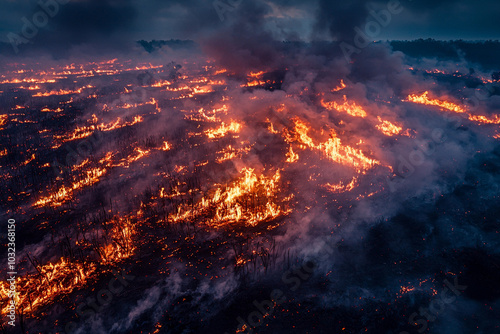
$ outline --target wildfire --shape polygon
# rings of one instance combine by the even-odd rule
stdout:
[[[336,102],[326,102],[323,100],[321,100],[321,105],[328,110],[336,110],[341,112],[345,112],[351,116],[365,118],[367,115],[366,111],[360,106],[353,101],[352,102],[348,101],[346,95],[345,96],[344,94],[343,99],[344,103],[340,104]]]
[[[348,146],[342,144],[340,138],[338,138],[334,130],[332,128],[330,137],[327,141],[316,145],[313,140],[307,133],[311,130],[301,119],[295,119],[295,140],[303,144],[312,149],[318,150],[329,159],[340,164],[353,167],[357,169],[362,173],[376,165],[381,164],[377,160],[366,157],[361,150]],[[289,140],[293,140],[293,138],[289,138]]]
[[[292,146],[291,147],[290,145],[289,150],[286,155],[287,158],[286,162],[289,163],[293,163],[298,161],[299,159],[299,155],[294,152]]]
[[[415,291],[416,288],[413,286],[401,286],[399,293],[399,297],[397,298],[401,298],[404,295],[409,293],[413,291]]]
[[[281,215],[289,213],[289,209],[283,208],[284,204],[277,204],[276,201],[280,191],[279,185],[281,177],[280,170],[278,170],[270,177],[256,174],[254,169],[248,168],[243,168],[240,173],[242,176],[229,185],[225,186],[219,185],[212,191],[210,195],[202,197],[195,206],[189,205],[179,206],[177,213],[172,219],[176,222],[194,218],[204,213],[210,213],[211,220],[207,224],[216,227],[221,227],[233,222],[244,222],[249,225],[256,225],[260,222],[267,220],[274,219]]]
[[[7,114],[2,114],[4,115],[0,115],[0,130],[4,130],[4,126],[7,124],[8,116]]]
[[[205,131],[206,136],[211,139],[220,138],[225,136],[229,133],[237,133],[241,130],[242,126],[238,123],[234,121],[233,121],[229,124],[227,124],[223,122],[219,128]]]
[[[172,148],[171,144],[169,144],[166,140],[164,143],[163,141],[163,145],[160,148],[160,150],[164,151],[168,151]]]
[[[217,153],[218,157],[216,160],[217,163],[222,163],[226,161],[231,160],[235,158],[240,157],[245,153],[248,153],[251,149],[251,147],[244,147],[239,149],[235,148],[231,145],[228,146],[228,147],[218,152]]]
[[[488,124],[500,124],[500,116],[495,114],[493,118],[489,118],[485,116],[477,115],[469,115],[469,120],[481,123]]]
[[[29,314],[38,309],[51,303],[58,298],[84,286],[94,276],[100,274],[97,270],[98,266],[112,266],[133,255],[136,248],[133,242],[133,238],[136,232],[134,226],[128,217],[121,218],[117,217],[106,223],[108,227],[108,238],[104,238],[104,245],[98,240],[92,240],[91,246],[98,257],[98,261],[78,262],[63,258],[56,262],[43,265],[39,265],[37,261],[30,259],[37,272],[36,274],[28,274],[24,276],[18,276],[16,280],[17,290],[15,298],[16,304],[25,314]],[[10,283],[3,280],[0,284],[0,294],[5,297],[8,293]],[[76,240],[75,245],[88,246],[89,242],[85,240]],[[1,314],[6,314],[8,310],[8,303],[3,304],[1,310]]]
[[[114,121],[106,124],[106,123],[97,124],[98,120],[94,113],[88,123],[94,123],[89,126],[78,127],[69,134],[54,136],[55,139],[59,139],[63,143],[80,139],[86,138],[90,136],[97,130],[101,131],[106,132],[137,124],[143,122],[143,116],[135,116],[133,120],[128,122],[122,122],[121,118],[119,117]]]
[[[53,91],[47,92],[44,93],[40,92],[32,96],[35,97],[43,97],[54,96],[63,95],[78,94],[83,93],[81,92],[85,89],[92,88],[94,87],[90,85],[87,85],[87,86],[80,88],[76,90],[65,90],[61,89],[57,91]]]
[[[35,154],[32,154],[31,157],[22,163],[21,166],[25,166],[27,165],[34,160],[35,160]]]
[[[353,190],[357,185],[358,180],[357,177],[353,177],[353,179],[347,184],[343,183],[342,181],[336,184],[331,185],[333,184],[328,183],[324,186],[329,192],[336,193],[341,193]]]
[[[50,205],[56,207],[61,205],[72,198],[74,192],[81,189],[92,185],[100,181],[100,178],[107,172],[111,162],[112,154],[108,153],[104,158],[100,160],[101,166],[95,167],[88,170],[83,171],[83,175],[75,179],[71,186],[61,186],[58,190],[51,194],[45,197],[40,198],[34,205],[38,207],[43,206]]]
[[[43,266],[37,266],[37,274],[22,276],[18,276],[16,280],[17,290],[15,298],[17,307],[22,309],[24,313],[28,314],[39,308],[52,302],[54,298],[63,294],[67,294],[84,285],[87,281],[90,275],[95,272],[96,268],[94,264],[85,264],[74,262],[68,262],[66,259],[62,258],[55,264],[50,263]],[[2,296],[8,296],[9,283],[3,280],[0,284],[0,288]],[[2,314],[8,314],[8,303],[4,303],[2,310]]]
[[[332,89],[331,92],[337,92],[346,88],[347,87],[346,84],[345,84],[343,79],[341,79],[340,85]]]
[[[0,129],[10,133],[13,127],[22,124],[22,132],[32,125],[36,146],[0,148],[0,157],[7,162],[19,151],[23,159],[15,161],[13,171],[7,171],[2,179],[13,178],[25,172],[33,176],[29,182],[45,182],[34,191],[16,192],[6,197],[13,203],[27,197],[27,207],[35,216],[45,212],[58,214],[63,230],[65,218],[83,213],[84,218],[76,224],[88,224],[81,232],[68,229],[71,246],[76,248],[75,257],[61,250],[63,256],[42,265],[32,262],[36,271],[18,277],[18,294],[16,298],[20,310],[31,316],[64,296],[84,287],[125,259],[143,261],[145,254],[158,254],[164,259],[175,251],[195,254],[188,241],[199,242],[204,232],[264,239],[270,230],[288,223],[287,217],[293,210],[305,212],[321,201],[343,207],[345,202],[371,198],[385,189],[377,183],[365,186],[371,172],[380,172],[375,166],[384,166],[383,156],[390,162],[392,144],[399,153],[402,136],[409,136],[410,131],[389,104],[370,93],[366,96],[387,103],[381,116],[377,116],[364,100],[348,99],[345,80],[336,81],[316,97],[333,96],[330,101],[315,99],[311,92],[294,94],[290,91],[270,92],[274,88],[240,89],[236,83],[238,99],[248,107],[248,114],[233,112],[240,102],[230,95],[233,87],[217,87],[237,78],[225,69],[218,69],[209,62],[191,72],[187,61],[170,80],[153,79],[140,91],[156,96],[132,100],[137,84],[121,81],[125,78],[134,78],[133,74],[107,78],[106,83],[119,82],[111,91],[113,96],[102,96],[107,90],[90,90],[77,78],[121,74],[128,71],[145,71],[159,66],[127,63],[123,67],[115,60],[90,64],[74,64],[46,71],[45,76],[72,83],[71,90],[47,88],[40,79],[15,79],[16,89],[41,90],[35,96],[64,96],[60,98],[17,100],[6,107],[16,111],[0,116]],[[94,150],[57,175],[37,176],[50,170],[52,154],[57,155],[63,150],[49,151],[63,146],[81,148],[76,141],[106,131],[106,139],[115,138],[114,142],[97,143]],[[403,101],[439,107],[443,110],[467,114],[471,122],[499,125],[500,115],[470,115],[465,108],[444,99],[430,98],[426,92],[420,95],[410,95]],[[249,72],[242,80],[244,87],[260,86],[271,83],[265,79],[267,71]],[[241,271],[257,262],[250,251],[235,255],[233,264]],[[79,201],[101,193],[107,194],[103,207],[79,206]],[[304,195],[299,191],[306,181],[323,199]],[[167,119],[186,127],[152,126]],[[74,110],[76,115],[93,115],[74,124],[70,116]],[[118,183],[119,194],[107,191],[108,181]],[[182,231],[182,245],[169,235],[170,231]],[[146,242],[158,242],[162,247],[145,247],[149,253],[141,253]],[[272,140],[263,142],[253,129],[264,132]],[[52,220],[44,217],[39,229],[46,231]],[[8,289],[6,282],[0,282],[2,297]],[[500,135],[493,128],[489,135],[500,140]],[[411,287],[401,287],[401,294],[413,291]],[[320,114],[332,110],[332,120]],[[32,120],[29,116],[31,110],[41,119]],[[170,68],[163,68],[154,74],[169,73]],[[5,314],[7,305],[2,301],[0,311]],[[80,93],[70,98],[63,95]],[[146,238],[138,238],[146,230]],[[225,237],[222,246],[230,243]],[[170,253],[160,255],[160,249]],[[373,149],[379,143],[384,147]]]
[[[388,136],[392,136],[400,134],[403,128],[386,120],[382,120],[382,119],[379,115],[377,120],[381,123],[375,126],[385,135]]]
[[[442,109],[458,113],[465,113],[467,109],[454,103],[443,100],[429,98],[429,92],[425,91],[423,94],[419,95],[413,94],[408,96],[406,101],[412,102],[414,103],[435,106],[439,107]]]
[[[137,147],[134,149],[134,153],[126,158],[121,159],[119,163],[112,165],[114,167],[120,167],[129,168],[132,163],[137,161],[149,155],[151,151],[152,150],[147,150]]]

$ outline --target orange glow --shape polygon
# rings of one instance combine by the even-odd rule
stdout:
[[[298,161],[299,159],[299,155],[294,152],[291,145],[290,145],[289,150],[286,155],[287,159],[286,162],[289,163],[293,163]]]
[[[222,74],[227,72],[227,69],[221,69],[219,70],[218,70],[213,74],[216,75]]]
[[[206,136],[211,139],[220,138],[225,136],[229,133],[237,133],[241,130],[242,126],[238,123],[234,121],[233,121],[229,124],[225,124],[223,121],[219,128],[205,131]]]
[[[159,148],[161,149],[159,150],[165,151],[169,151],[172,147],[166,140],[164,143],[163,141],[163,146]]]
[[[249,76],[253,78],[258,78],[263,76],[266,72],[262,71],[258,71],[260,72],[251,72],[250,71]]]
[[[5,129],[3,127],[7,124],[8,116],[7,114],[2,114],[4,115],[0,115],[0,130],[1,130]]]
[[[343,79],[341,79],[340,85],[336,87],[331,90],[333,92],[337,92],[346,88],[347,87],[346,84],[345,84]]]
[[[111,164],[112,154],[108,153],[104,158],[98,162],[102,165],[84,171],[83,175],[75,179],[71,186],[62,186],[55,192],[47,196],[41,198],[33,205],[39,207],[49,205],[55,207],[59,206],[73,197],[74,192],[97,183],[100,179],[108,170]]]
[[[377,160],[366,157],[361,150],[341,144],[341,140],[337,136],[334,130],[331,130],[330,138],[325,142],[316,145],[308,133],[310,129],[304,122],[297,118],[295,120],[295,140],[303,144],[312,149],[318,150],[329,159],[340,164],[356,168],[359,172],[363,172],[381,163]]]
[[[376,125],[377,129],[379,129],[384,135],[388,136],[392,136],[400,134],[403,128],[402,127],[390,122],[386,120],[382,120],[382,119],[379,115],[377,118],[380,123],[381,124]]]
[[[20,79],[7,80],[1,81],[0,80],[0,84],[7,84],[26,83],[35,83],[39,84],[48,83],[55,83],[56,81],[57,80],[47,79],[49,80],[42,79],[28,78],[20,80]]]
[[[239,149],[233,148],[232,145],[228,145],[228,147],[218,152],[217,153],[218,157],[216,160],[217,163],[221,163],[235,158],[240,157],[245,153],[247,153],[250,151],[251,147],[246,147]]]
[[[132,241],[136,232],[134,226],[128,218],[114,217],[111,221],[106,223],[109,235],[104,244],[98,243],[93,246],[99,258],[98,262],[75,262],[62,258],[55,263],[49,263],[45,265],[39,265],[35,262],[37,274],[30,274],[16,277],[17,289],[15,299],[17,307],[22,309],[25,314],[29,314],[42,307],[50,304],[56,299],[86,285],[90,279],[101,273],[97,270],[98,266],[108,265],[112,266],[133,255],[136,248]],[[10,283],[6,281],[0,281],[0,292],[3,297],[8,294]],[[8,302],[2,304],[1,313],[5,315],[8,311]],[[86,240],[82,239],[75,242],[77,244],[87,244]]]
[[[32,154],[31,157],[21,164],[21,166],[25,166],[29,164],[31,161],[35,160],[35,154]]]
[[[334,101],[335,102],[325,102],[322,98],[321,103],[321,105],[328,110],[336,110],[341,112],[345,112],[351,116],[365,118],[367,115],[366,111],[360,106],[353,101],[352,102],[348,101],[346,95],[343,96],[344,103],[340,104]]]
[[[462,113],[467,112],[465,108],[460,106],[457,104],[443,100],[429,98],[429,92],[425,91],[423,94],[419,95],[414,94],[408,96],[406,101],[412,102],[414,103],[426,105],[437,106],[442,109],[458,113]]]
[[[353,179],[347,184],[343,183],[342,181],[336,184],[331,185],[333,184],[328,183],[324,186],[329,192],[336,193],[341,193],[353,190],[357,185],[357,177],[353,177]]]
[[[63,111],[63,109],[61,108],[54,109],[50,109],[46,107],[46,108],[41,109],[41,112],[51,112],[58,113]]]
[[[177,214],[172,218],[174,222],[188,220],[193,218],[206,212],[210,212],[212,219],[206,223],[214,227],[222,227],[230,223],[239,222],[254,226],[263,221],[277,218],[278,216],[290,213],[289,209],[283,208],[283,204],[279,204],[275,201],[279,193],[279,185],[281,177],[280,170],[277,170],[273,176],[267,177],[263,175],[257,175],[254,169],[244,168],[240,171],[241,177],[230,184],[225,186],[219,185],[207,196],[202,197],[194,206],[190,205],[182,205],[178,207]],[[287,198],[282,200],[286,202]]]
[[[500,116],[495,114],[493,118],[489,118],[485,116],[475,115],[469,115],[469,120],[476,122],[487,124],[500,124]]]
[[[70,133],[67,134],[54,136],[55,139],[59,139],[63,143],[75,140],[80,139],[86,138],[90,136],[97,130],[101,131],[106,132],[137,124],[143,122],[143,116],[134,116],[133,121],[126,122],[122,122],[121,118],[118,117],[114,122],[97,124],[98,120],[94,113],[91,120],[87,121],[93,125],[87,126],[78,127]],[[58,146],[56,145],[55,147],[60,147]]]
[[[410,292],[415,291],[415,287],[411,286],[401,286],[399,293],[399,298],[403,296],[402,295],[406,294]]]
[[[32,96],[35,97],[44,97],[53,96],[57,95],[57,96],[61,95],[78,94],[82,93],[83,90],[89,88],[93,88],[93,86],[90,85],[83,87],[76,90],[64,90],[62,89],[57,91],[53,91],[42,93],[40,92]]]
[[[54,298],[63,294],[67,294],[84,285],[87,281],[90,275],[94,273],[96,269],[95,264],[90,264],[84,265],[80,263],[73,263],[61,258],[56,264],[51,263],[37,268],[39,275],[35,275],[17,276],[16,281],[17,289],[15,299],[18,308],[22,308],[23,312],[28,314],[37,309],[52,302]],[[0,288],[2,296],[8,296],[9,284],[6,280],[0,283]],[[2,314],[8,314],[8,303],[3,303],[4,305],[1,311]]]

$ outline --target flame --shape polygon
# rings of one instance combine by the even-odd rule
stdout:
[[[32,154],[31,157],[22,163],[21,166],[25,166],[29,164],[31,161],[35,160],[35,154]]]
[[[353,101],[353,102],[348,101],[346,95],[343,96],[344,103],[340,104],[334,101],[335,102],[325,102],[322,98],[321,103],[321,105],[328,110],[336,110],[341,112],[345,112],[351,116],[365,118],[367,115],[366,111],[360,106]]]
[[[332,89],[331,92],[337,92],[346,88],[347,87],[346,84],[345,84],[343,79],[341,79],[340,85]]]
[[[45,305],[49,304],[58,296],[64,294],[68,294],[85,284],[90,276],[95,272],[96,266],[90,263],[86,264],[69,262],[62,257],[57,263],[37,267],[38,275],[17,276],[16,281],[16,294],[14,299],[18,308],[22,309],[25,314],[29,314],[35,310]],[[0,284],[0,289],[2,296],[7,296],[10,283],[3,280]],[[7,301],[1,309],[1,314],[7,314],[9,310]]]
[[[61,108],[54,109],[50,109],[46,107],[42,109],[41,108],[41,112],[50,112],[59,113],[63,111],[63,109]]]
[[[31,262],[36,266],[37,274],[29,274],[16,277],[17,290],[14,299],[18,309],[22,309],[24,314],[30,314],[44,306],[51,304],[55,300],[84,286],[95,276],[102,272],[97,270],[98,266],[113,266],[134,254],[136,248],[133,242],[133,238],[136,233],[134,226],[128,217],[116,217],[105,225],[112,225],[108,227],[109,235],[105,244],[99,244],[98,240],[94,241],[92,245],[99,258],[97,262],[81,262],[71,261],[62,257],[57,262],[40,265],[36,262]],[[10,288],[10,283],[3,280],[0,284],[0,290],[2,297],[7,296]],[[1,314],[8,314],[8,298],[2,299]],[[75,245],[85,245],[89,242],[83,239],[75,241]]]
[[[221,69],[219,70],[218,70],[213,74],[216,75],[222,74],[227,72],[227,69]]]
[[[95,88],[93,86],[89,85],[85,86],[76,90],[65,90],[61,89],[57,91],[53,91],[47,92],[44,93],[40,92],[32,96],[35,97],[40,97],[57,96],[61,95],[80,94],[85,89],[91,88]]]
[[[220,138],[225,136],[230,132],[234,133],[238,133],[241,129],[242,128],[241,124],[238,123],[234,121],[231,121],[231,123],[227,124],[223,122],[219,128],[205,131],[206,136],[211,139]]]
[[[8,84],[27,83],[34,83],[38,84],[51,83],[55,83],[56,81],[57,80],[49,79],[44,79],[30,78],[27,78],[23,79],[18,79],[6,80],[0,81],[0,84]]]
[[[61,205],[72,198],[74,192],[86,187],[90,186],[100,181],[100,179],[108,170],[110,166],[112,157],[112,153],[108,153],[104,158],[98,162],[102,165],[83,171],[83,174],[76,178],[71,186],[62,186],[55,192],[47,196],[41,198],[33,205],[37,207],[50,205],[51,206],[56,207]]]
[[[137,161],[143,158],[144,157],[149,156],[151,150],[142,149],[138,147],[136,147],[133,154],[125,158],[121,159],[119,163],[111,165],[114,167],[120,167],[129,168],[132,163]]]
[[[57,135],[53,137],[59,140],[63,143],[80,139],[86,138],[90,136],[97,130],[105,132],[111,131],[125,127],[132,126],[138,123],[140,123],[144,120],[142,116],[134,116],[133,121],[126,122],[122,122],[121,118],[119,117],[114,121],[106,124],[106,123],[97,124],[98,120],[95,114],[93,114],[92,119],[87,122],[94,124],[88,126],[84,126],[78,127],[70,133],[62,135]]]
[[[194,219],[200,215],[209,215],[210,219],[207,224],[214,227],[222,227],[230,223],[246,222],[245,224],[253,226],[263,221],[274,219],[282,215],[288,214],[291,210],[284,207],[286,200],[284,199],[282,204],[275,203],[280,190],[279,186],[281,177],[280,170],[277,170],[274,175],[267,177],[263,175],[257,175],[254,169],[248,168],[243,168],[240,172],[241,176],[231,184],[226,186],[219,185],[212,191],[210,195],[202,197],[195,205],[182,205],[178,207],[177,214],[172,217],[172,221],[176,222]]]
[[[263,76],[266,72],[262,71],[258,71],[260,72],[251,72],[250,71],[249,76],[253,78],[258,78]]]
[[[397,125],[386,120],[382,120],[382,119],[379,115],[377,118],[380,123],[381,124],[376,125],[377,129],[379,129],[384,135],[388,136],[392,136],[400,134],[403,129],[401,126]]]
[[[343,145],[333,129],[331,131],[330,137],[326,142],[316,145],[313,140],[308,134],[310,128],[300,119],[297,118],[294,120],[295,124],[295,130],[296,140],[301,143],[312,149],[318,150],[329,159],[342,165],[350,166],[356,168],[359,172],[363,172],[381,163],[377,160],[366,157],[361,150],[345,145]],[[289,138],[289,140],[294,140],[294,138]]]
[[[425,91],[423,94],[419,95],[413,94],[408,96],[406,100],[407,101],[415,103],[440,107],[442,109],[458,113],[465,113],[467,109],[454,103],[443,100],[429,98],[429,92]]]
[[[292,146],[291,147],[290,145],[289,150],[286,155],[287,158],[286,162],[289,163],[293,163],[298,161],[299,159],[299,155],[294,152]]]
[[[251,147],[244,147],[239,149],[235,148],[234,149],[232,145],[228,145],[228,147],[216,153],[219,157],[216,160],[217,163],[222,163],[226,161],[231,160],[235,158],[240,157],[245,153],[248,153],[251,149]]]
[[[328,183],[324,186],[329,192],[336,193],[341,193],[353,190],[358,184],[358,180],[357,177],[353,177],[353,179],[347,184],[343,183],[342,181],[336,184],[331,185],[333,184]]]
[[[4,126],[7,124],[8,118],[8,114],[4,114],[0,115],[0,130],[4,130]]]
[[[160,147],[160,150],[164,151],[168,151],[171,150],[172,147],[171,144],[170,144],[166,141],[164,141],[162,147]]]
[[[481,123],[488,124],[500,124],[500,115],[494,115],[494,117],[493,118],[489,118],[485,116],[477,115],[469,115],[469,120]]]

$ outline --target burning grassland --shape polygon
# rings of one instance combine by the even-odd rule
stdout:
[[[300,260],[318,257],[317,237],[328,235],[337,243],[339,259],[350,252],[344,241],[365,224],[392,219],[411,199],[423,197],[428,202],[443,200],[460,181],[452,175],[467,175],[468,154],[482,153],[497,144],[499,117],[485,101],[473,108],[456,91],[432,90],[414,74],[415,68],[401,72],[395,80],[407,83],[388,88],[386,82],[363,86],[355,74],[335,75],[336,71],[325,73],[312,65],[301,73],[292,67],[251,69],[238,73],[206,58],[164,64],[115,59],[26,71],[22,65],[13,66],[0,83],[6,110],[0,116],[0,131],[5,139],[0,144],[0,164],[5,170],[1,179],[6,213],[25,217],[20,234],[26,241],[20,250],[20,268],[15,299],[28,329],[39,330],[33,319],[56,322],[58,305],[67,305],[66,319],[80,319],[77,301],[113,272],[126,265],[136,274],[143,273],[138,289],[129,291],[123,304],[128,312],[143,299],[138,290],[162,294],[152,305],[159,310],[148,319],[148,308],[137,312],[137,318],[147,318],[148,328],[156,332],[175,315],[185,320],[188,314],[197,314],[200,321],[210,321],[223,306],[240,298],[237,289],[290,268]],[[433,279],[426,289],[398,282],[396,291],[377,295],[380,301],[397,303],[435,288]],[[344,281],[349,263],[334,259],[319,268],[328,283]],[[2,314],[8,313],[8,281],[1,281]],[[120,325],[105,322],[105,327],[125,331],[138,329],[132,323]],[[360,308],[372,298],[357,291]],[[393,261],[394,271],[408,263]],[[452,127],[449,114],[460,115]],[[464,143],[475,139],[479,148]]]

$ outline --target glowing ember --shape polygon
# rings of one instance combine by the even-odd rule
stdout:
[[[292,146],[291,147],[290,145],[289,150],[286,155],[287,159],[286,162],[291,163],[297,162],[299,159],[299,155],[294,152]]]
[[[337,92],[346,88],[347,87],[346,84],[345,84],[343,79],[341,79],[340,85],[332,89],[332,92]]]

